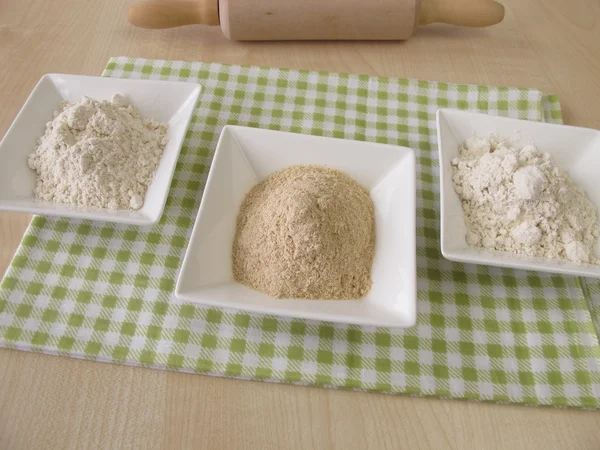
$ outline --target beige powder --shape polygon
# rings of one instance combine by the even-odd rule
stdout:
[[[569,175],[555,165],[550,154],[542,152],[532,145],[514,146],[507,138],[493,135],[488,137],[475,136],[468,139],[459,149],[459,155],[452,162],[454,188],[461,200],[467,227],[466,241],[469,245],[530,256],[567,260],[577,263],[599,263],[593,251],[599,230],[597,208],[581,189],[570,179]]]
[[[374,206],[368,191],[343,172],[318,166],[291,166],[274,173],[251,190],[246,196],[237,219],[237,227],[232,251],[234,276],[237,281],[257,290],[278,298],[332,299],[354,299],[364,297],[371,288],[371,268],[374,254],[375,238]]]
[[[143,116],[119,94],[115,94],[110,101],[98,101],[85,97],[75,103],[61,102],[54,114],[53,120],[47,123],[45,134],[41,137],[35,150],[29,155],[28,166],[37,173],[35,192],[36,198],[59,203],[97,208],[122,209],[140,209],[143,205],[145,194],[153,179],[167,141],[168,124],[161,124]]]

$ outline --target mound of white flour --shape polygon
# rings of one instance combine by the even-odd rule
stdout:
[[[549,153],[542,153],[530,144],[520,148],[514,148],[506,138],[495,136],[470,138],[459,148],[459,156],[452,161],[454,187],[462,202],[468,231],[467,238],[468,245],[534,256],[568,260],[580,263],[599,263],[594,256],[594,246],[598,233],[598,218],[596,208],[581,189],[573,183],[567,174],[556,168]]]
[[[120,95],[116,93],[110,101],[96,101],[86,97],[75,103],[61,102],[54,114],[54,119],[47,124],[45,134],[39,139],[37,148],[29,155],[28,166],[37,173],[35,192],[37,198],[66,204],[113,209],[138,209],[142,206],[145,193],[152,180],[166,143],[167,124],[160,124],[143,116]]]

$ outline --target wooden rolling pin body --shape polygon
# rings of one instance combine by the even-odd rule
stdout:
[[[220,0],[220,23],[224,34],[232,40],[390,40],[409,39],[417,25],[416,16],[419,0],[233,0]]]
[[[194,1],[182,0],[169,1],[159,0],[148,0],[130,7],[128,14],[130,23],[145,28],[167,28],[191,24],[220,25],[225,35],[231,39],[240,41],[251,40],[401,40],[408,39],[419,25],[440,22],[472,27],[490,26],[499,22],[504,18],[504,7],[493,0],[198,0]]]

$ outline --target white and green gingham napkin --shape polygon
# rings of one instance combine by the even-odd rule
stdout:
[[[532,120],[562,121],[558,101],[535,90],[485,87],[330,73],[123,58],[113,58],[103,74],[111,77],[197,81],[205,87],[187,134],[162,220],[154,227],[138,227],[86,221],[35,217],[0,287],[0,345],[9,348],[190,372],[339,388],[516,403],[600,408],[600,348],[591,312],[600,320],[600,284],[588,280],[538,273],[448,262],[439,251],[439,184],[434,112],[441,107],[467,109]],[[410,330],[366,327],[272,317],[174,302],[173,289],[189,237],[219,133],[225,123],[409,146],[417,151],[418,324]]]

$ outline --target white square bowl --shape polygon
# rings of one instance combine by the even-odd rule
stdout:
[[[176,296],[181,300],[268,314],[346,323],[399,327],[413,326],[416,318],[415,155],[410,148],[233,126],[225,126],[219,140],[196,221],[175,290]],[[344,171],[369,190],[375,206],[376,232],[376,249],[372,272],[373,286],[367,297],[359,300],[320,300],[276,299],[235,282],[233,278],[231,253],[238,211],[248,191],[274,171],[296,164],[317,164]]]
[[[600,163],[600,131],[576,127],[513,119],[449,109],[442,109],[437,112],[437,123],[440,172],[441,230],[441,252],[447,259],[462,262],[600,278],[600,265],[584,264],[577,264],[573,262],[521,255],[469,246],[466,241],[466,226],[461,202],[453,187],[451,160],[458,156],[458,148],[467,138],[477,135],[499,134],[508,138],[516,145],[534,144],[541,151],[551,154],[556,165],[567,172],[575,183],[583,189],[598,209],[600,205],[600,178],[597,173]],[[596,242],[595,256],[600,259],[600,243]]]
[[[183,140],[201,90],[199,84],[180,82],[120,79],[62,74],[46,74],[39,81],[0,143],[0,210],[17,211],[39,214],[143,225],[150,225],[158,222],[162,214]],[[34,197],[34,190],[36,175],[27,165],[28,156],[35,148],[38,138],[43,135],[47,121],[51,120],[58,104],[64,100],[75,102],[85,96],[98,100],[108,100],[116,93],[121,94],[145,116],[169,125],[166,145],[153,181],[147,191],[142,208],[137,211],[79,207],[39,200]]]

